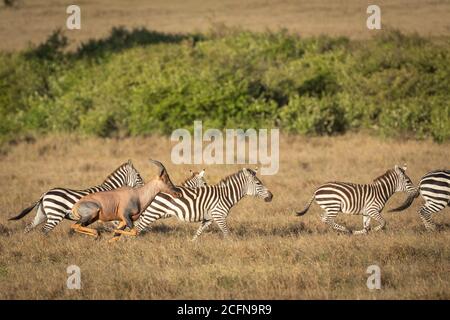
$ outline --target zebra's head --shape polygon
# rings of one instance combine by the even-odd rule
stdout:
[[[393,170],[397,177],[396,182],[397,180],[396,190],[394,191],[399,192],[404,192],[411,193],[415,192],[415,188],[411,180],[406,173],[406,171],[407,167],[405,163],[403,167],[396,165],[395,164],[394,170]]]
[[[207,183],[204,178],[205,170],[204,168],[203,170],[199,172],[195,172],[191,170],[190,171],[191,176],[183,183],[184,186],[194,188],[200,187],[207,186]]]
[[[140,174],[135,168],[131,160],[128,160],[124,168],[125,179],[126,185],[132,187],[132,188],[136,187],[140,187],[144,185],[144,182]]]
[[[267,202],[271,201],[273,197],[273,195],[263,184],[256,176],[257,168],[255,171],[250,169],[245,168],[241,171],[243,171],[245,179],[246,179],[247,185],[246,195],[252,196],[263,199]]]

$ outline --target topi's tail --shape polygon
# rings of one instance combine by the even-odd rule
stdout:
[[[296,213],[297,216],[303,216],[309,209],[311,205],[315,198],[315,192],[314,194],[311,198],[307,205],[306,206],[303,210]]]
[[[14,220],[18,220],[22,218],[32,211],[35,207],[41,203],[43,196],[41,196],[41,198],[33,204],[30,206],[24,209],[16,216],[12,217],[8,219],[9,221]]]
[[[396,208],[389,210],[389,212],[396,212],[404,210],[409,207],[410,207],[414,200],[414,199],[418,197],[419,193],[419,189],[417,186],[414,191],[410,193],[409,194],[407,198],[403,204]]]

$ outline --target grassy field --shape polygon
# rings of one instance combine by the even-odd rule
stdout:
[[[76,2],[81,8],[82,30],[67,32],[72,41],[71,48],[76,47],[79,43],[88,39],[103,37],[114,27],[121,25],[128,27],[145,27],[150,30],[169,32],[204,32],[216,25],[225,25],[254,31],[275,30],[286,28],[303,36],[316,36],[322,34],[333,36],[346,36],[359,39],[369,37],[377,33],[366,29],[367,7],[373,2],[364,0],[348,0],[344,1],[318,0],[314,1],[306,0],[248,0],[244,1],[234,0],[221,1],[217,0],[202,1],[198,0],[173,0],[169,1],[159,0],[148,1],[140,0],[127,1],[113,0],[100,0],[92,1],[80,0]],[[44,1],[18,0],[19,5],[15,8],[0,7],[0,50],[15,50],[24,49],[30,42],[36,44],[44,41],[53,30],[60,28],[65,29],[67,1],[60,0]],[[380,6],[382,14],[382,29],[395,28],[407,33],[416,32],[424,36],[440,36],[450,33],[450,2],[445,0],[380,0],[375,3]]]
[[[318,206],[314,205],[305,217],[299,218],[294,215],[295,210],[302,209],[317,185],[329,180],[369,182],[396,164],[407,162],[409,174],[415,184],[427,170],[448,167],[450,143],[437,144],[427,141],[404,141],[384,140],[361,134],[349,134],[336,137],[308,138],[282,136],[280,150],[280,172],[274,176],[263,176],[262,180],[275,195],[271,204],[252,198],[245,199],[233,209],[229,218],[231,241],[223,240],[216,225],[194,243],[189,241],[198,226],[169,219],[156,223],[152,232],[135,239],[124,239],[110,246],[106,241],[111,235],[106,231],[98,241],[84,235],[68,235],[70,222],[65,221],[47,237],[37,231],[23,235],[23,229],[34,213],[18,222],[7,222],[8,218],[30,204],[49,188],[57,186],[80,188],[97,184],[121,163],[131,158],[145,178],[149,178],[155,170],[146,160],[151,157],[164,161],[175,183],[184,180],[189,169],[200,169],[204,166],[172,165],[170,159],[171,142],[166,138],[151,137],[120,139],[81,138],[73,136],[50,136],[10,146],[1,153],[0,183],[0,299],[81,299],[85,298],[160,299],[188,298],[199,299],[225,298],[236,299],[258,298],[263,299],[413,299],[450,299],[450,218],[448,209],[435,216],[435,221],[443,225],[443,230],[435,233],[426,233],[416,213],[420,202],[416,200],[412,207],[403,213],[384,213],[388,225],[385,231],[360,237],[339,235],[320,222]],[[374,263],[381,267],[382,290],[371,291],[366,288],[366,268]],[[82,290],[66,290],[66,268],[73,263],[81,268]],[[206,177],[210,184],[237,170],[241,166],[214,166],[206,166]],[[361,228],[363,218],[347,216],[338,219],[352,228]],[[386,207],[392,208],[404,200],[404,195],[395,195]]]

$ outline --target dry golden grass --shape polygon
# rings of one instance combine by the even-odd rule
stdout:
[[[448,209],[434,217],[437,222],[445,225],[442,232],[426,233],[416,213],[420,201],[416,201],[411,208],[403,213],[385,213],[387,230],[361,237],[338,235],[320,222],[318,208],[315,204],[304,218],[295,217],[294,211],[303,208],[316,186],[328,180],[368,182],[395,164],[407,162],[409,174],[415,183],[428,170],[448,166],[450,143],[439,145],[426,141],[392,141],[359,134],[328,138],[281,137],[279,175],[261,177],[274,195],[273,203],[269,203],[247,197],[232,210],[228,221],[232,235],[230,242],[223,239],[216,225],[195,243],[189,241],[199,224],[182,223],[173,218],[155,223],[153,231],[135,239],[125,238],[113,245],[106,243],[111,234],[104,232],[100,240],[81,235],[69,235],[69,221],[65,221],[46,237],[39,230],[23,235],[24,225],[31,220],[35,212],[18,222],[8,222],[7,218],[37,199],[47,189],[57,186],[80,188],[97,184],[119,164],[131,158],[146,179],[156,170],[146,161],[150,156],[165,162],[174,181],[179,182],[185,178],[189,169],[199,169],[204,166],[172,165],[170,159],[171,142],[166,138],[132,138],[120,140],[63,136],[42,138],[35,142],[17,144],[1,156],[0,185],[0,299],[83,299],[87,298],[156,299],[192,298],[197,299],[225,298],[302,299],[345,299],[450,298],[450,234]],[[66,268],[72,264],[80,266],[82,274],[82,290],[66,290]],[[382,269],[382,289],[375,292],[368,290],[366,268],[377,263]],[[206,166],[208,182],[212,183],[237,170],[240,166],[216,166]],[[352,228],[361,227],[362,217],[346,216],[338,219]],[[387,207],[392,208],[404,200],[404,195],[395,195]]]
[[[132,1],[106,0],[89,1],[80,0],[76,2],[81,8],[82,29],[74,31],[67,30],[67,34],[72,41],[72,48],[78,43],[87,39],[105,37],[114,26],[143,27],[153,30],[168,32],[192,32],[209,30],[213,25],[220,24],[258,31],[263,31],[267,29],[276,30],[283,28],[307,36],[323,34],[347,36],[353,38],[367,38],[377,33],[366,28],[367,6],[374,3],[366,0],[347,0],[343,1],[319,0],[250,0],[246,1],[236,0],[211,0],[207,1],[195,0],[156,0],[150,1],[136,0]],[[60,0],[44,1],[19,0],[20,5],[15,9],[0,8],[0,50],[15,50],[25,48],[29,42],[40,43],[54,30],[58,28],[65,29],[67,1]],[[380,0],[375,3],[380,6],[382,14],[382,27],[396,28],[406,33],[417,32],[424,36],[441,36],[450,33],[450,2],[443,0]]]

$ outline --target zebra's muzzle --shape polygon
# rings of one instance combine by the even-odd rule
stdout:
[[[273,198],[273,194],[269,192],[268,191],[268,196],[264,198],[264,201],[267,202],[271,202]]]

